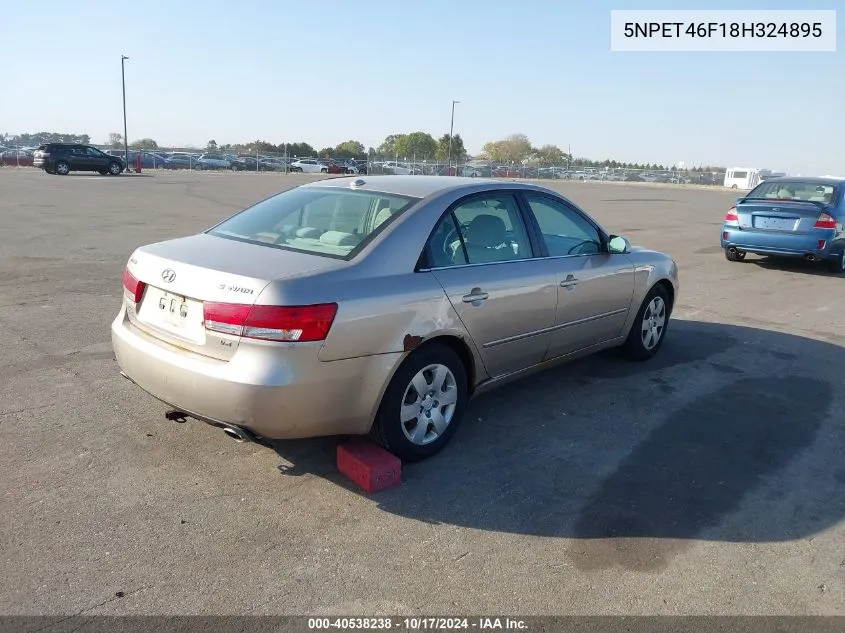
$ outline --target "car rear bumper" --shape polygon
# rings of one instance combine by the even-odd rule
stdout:
[[[742,251],[762,255],[766,255],[790,257],[803,257],[811,254],[818,259],[825,259],[835,257],[841,254],[842,245],[837,242],[835,229],[817,230],[810,233],[796,234],[742,230],[735,227],[723,226],[720,240],[721,248],[727,249],[732,247]]]
[[[113,349],[122,373],[149,394],[173,407],[201,420],[242,427],[266,439],[288,439],[343,434],[363,434],[369,431],[384,388],[402,354],[387,354],[328,362],[320,361],[317,356],[320,344],[275,345],[241,345],[230,361],[222,361],[194,354],[155,339],[133,325],[126,316],[125,308],[121,308],[111,327]]]

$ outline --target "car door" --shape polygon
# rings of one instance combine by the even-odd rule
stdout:
[[[540,241],[543,254],[553,266],[557,278],[558,294],[556,317],[547,355],[549,359],[583,349],[619,337],[631,307],[635,281],[633,262],[627,255],[607,252],[606,238],[594,222],[572,204],[562,199],[539,192],[525,192],[522,196]]]
[[[96,170],[106,170],[110,161],[113,160],[109,156],[93,147],[85,147],[86,158],[88,159],[89,169]]]
[[[442,286],[452,306],[479,350],[488,373],[493,377],[515,372],[539,363],[546,354],[555,318],[557,298],[557,282],[553,266],[547,260],[536,258],[529,239],[524,217],[515,196],[511,193],[496,191],[464,198],[451,207],[439,222],[429,241],[426,254],[432,273]]]
[[[88,154],[87,147],[83,146],[75,145],[69,148],[69,161],[71,169],[77,171],[91,171],[95,168],[92,165],[92,157]]]

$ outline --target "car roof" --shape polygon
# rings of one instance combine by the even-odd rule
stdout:
[[[790,182],[794,183],[798,182],[812,184],[817,184],[840,185],[845,183],[845,178],[829,177],[809,177],[787,176],[780,176],[778,177],[767,178],[763,183],[776,182]]]
[[[425,198],[446,191],[464,187],[471,188],[486,184],[500,189],[503,185],[509,188],[545,189],[539,186],[528,183],[520,183],[490,179],[467,177],[411,175],[407,176],[397,175],[377,175],[373,176],[355,176],[320,180],[303,186],[308,187],[349,188],[352,183],[358,181],[364,181],[362,185],[356,186],[356,190],[363,191],[376,191],[381,193],[399,195],[420,198]]]

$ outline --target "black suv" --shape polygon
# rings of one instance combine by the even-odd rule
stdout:
[[[66,175],[71,171],[90,171],[97,172],[103,175],[120,175],[127,167],[125,160],[120,157],[107,154],[91,146],[78,144],[56,143],[50,143],[39,146],[34,155],[33,166],[44,169],[48,174]]]

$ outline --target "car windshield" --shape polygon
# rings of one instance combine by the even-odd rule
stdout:
[[[290,190],[267,199],[226,220],[207,232],[213,235],[274,247],[345,259],[351,259],[385,226],[417,202],[417,198],[372,192],[312,187],[303,187]]]
[[[776,182],[772,181],[766,181],[754,189],[746,198],[818,202],[828,205],[835,199],[836,187],[831,184],[820,184],[815,182],[787,181]]]

